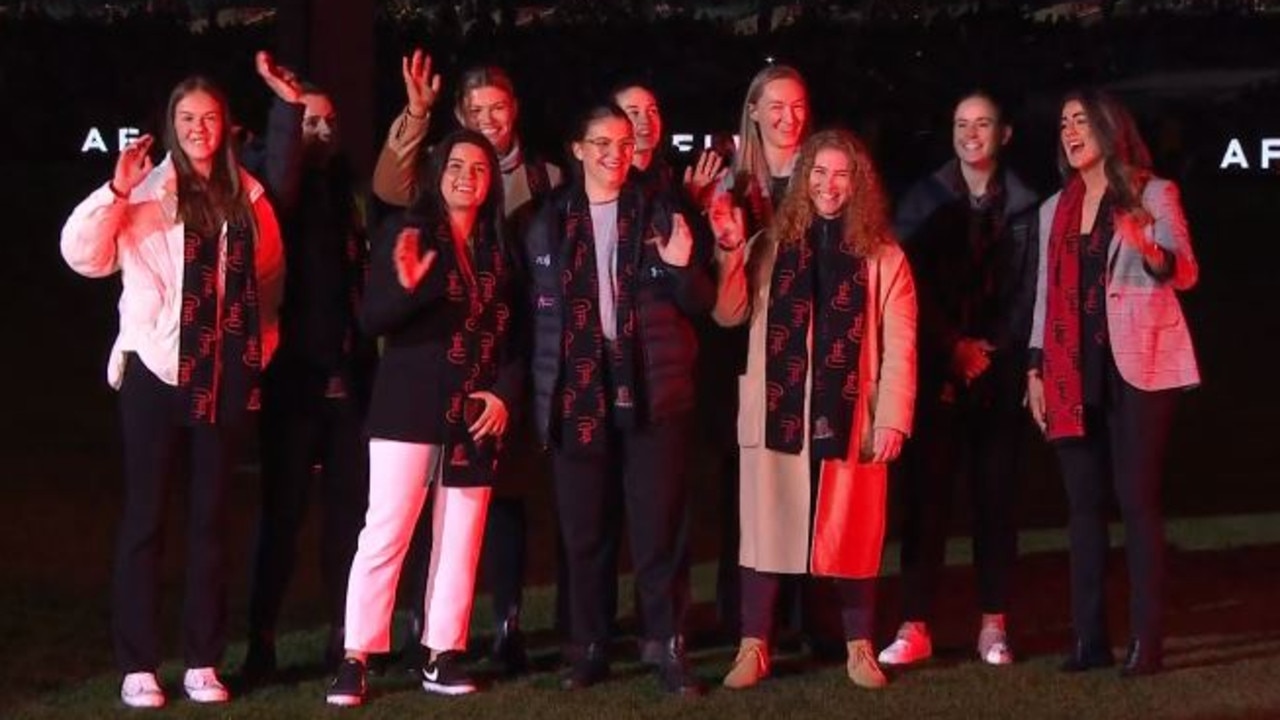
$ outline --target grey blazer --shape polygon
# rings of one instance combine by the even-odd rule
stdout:
[[[1147,238],[1173,253],[1174,272],[1166,279],[1158,279],[1146,268],[1142,255],[1133,243],[1123,240],[1119,226],[1109,243],[1106,303],[1108,329],[1113,357],[1122,378],[1135,388],[1148,391],[1193,387],[1201,382],[1191,337],[1175,292],[1193,287],[1198,278],[1198,269],[1177,185],[1170,181],[1153,177],[1143,191],[1142,204],[1155,220],[1143,230]],[[1048,247],[1055,212],[1061,195],[1059,191],[1040,207],[1040,248],[1030,348],[1042,349],[1045,326],[1049,256]]]

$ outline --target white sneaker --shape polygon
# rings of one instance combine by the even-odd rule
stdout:
[[[227,689],[219,679],[213,667],[188,668],[184,675],[183,684],[185,693],[190,700],[197,703],[221,703],[229,701],[229,693]]]
[[[1006,634],[1002,627],[992,626],[984,626],[980,631],[977,642],[977,651],[980,658],[987,664],[999,666],[1008,665],[1014,662],[1014,657],[1008,643]]]
[[[166,698],[154,672],[135,672],[125,675],[120,692],[121,701],[130,708],[159,708],[165,706]]]
[[[928,659],[932,656],[932,649],[931,640],[926,624],[921,622],[905,622],[900,627],[895,640],[878,654],[878,660],[880,664],[889,665],[910,665]]]

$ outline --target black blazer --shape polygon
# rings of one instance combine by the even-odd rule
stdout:
[[[383,355],[375,377],[366,428],[371,438],[438,445],[447,441],[445,416],[454,387],[448,387],[446,378],[453,376],[447,358],[450,336],[465,323],[468,313],[467,300],[451,301],[445,287],[447,271],[457,268],[457,259],[452,247],[434,247],[439,254],[435,264],[413,292],[406,291],[398,282],[392,255],[398,233],[409,222],[397,218],[385,224],[375,243],[366,295],[361,310],[360,321],[367,334],[384,337]],[[501,398],[513,416],[521,399],[525,372],[523,356],[512,331],[520,324],[514,318],[506,335],[497,339],[497,380],[487,390]],[[506,246],[506,269],[497,280],[496,297],[505,298],[515,313],[525,300],[514,255]],[[421,227],[423,251],[434,246],[434,228]]]

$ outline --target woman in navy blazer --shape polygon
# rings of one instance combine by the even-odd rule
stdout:
[[[1074,673],[1114,664],[1105,618],[1105,564],[1108,542],[1104,502],[1107,484],[1114,487],[1123,516],[1130,583],[1130,642],[1121,675],[1146,675],[1162,668],[1164,541],[1159,495],[1164,456],[1179,391],[1200,383],[1192,342],[1175,293],[1193,286],[1199,273],[1176,185],[1152,175],[1150,156],[1129,113],[1115,100],[1095,90],[1070,93],[1062,104],[1059,161],[1065,187],[1041,206],[1040,249],[1028,385],[1029,410],[1057,451],[1069,499],[1072,615],[1075,642],[1061,670]]]

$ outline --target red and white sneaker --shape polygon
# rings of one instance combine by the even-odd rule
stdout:
[[[203,704],[227,702],[230,698],[228,690],[218,677],[213,667],[204,667],[200,668],[188,668],[184,674],[183,685],[185,693],[191,701]]]
[[[878,654],[879,663],[885,665],[902,666],[914,664],[929,659],[932,655],[932,643],[926,624],[922,622],[904,622],[900,627],[895,640]]]
[[[158,682],[156,674],[151,672],[133,672],[125,675],[121,688],[120,695],[122,702],[127,706],[133,708],[162,708],[166,702],[166,697]]]

